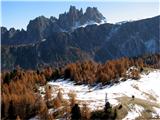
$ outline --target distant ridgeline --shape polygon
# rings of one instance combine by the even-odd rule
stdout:
[[[121,23],[113,24],[107,23],[105,17],[99,12],[97,8],[93,7],[94,8],[88,7],[84,13],[82,9],[78,10],[73,6],[71,6],[68,12],[63,13],[65,14],[60,14],[58,18],[53,17],[47,18],[43,16],[38,17],[30,21],[27,27],[27,30],[16,30],[12,28],[8,30],[4,27],[1,27],[1,38],[2,48],[1,46],[2,54],[2,60],[1,64],[2,70],[7,69],[12,69],[18,65],[25,69],[36,69],[45,66],[54,66],[52,67],[62,66],[68,63],[79,61],[92,60],[103,63],[108,60],[115,59],[123,57],[135,57],[143,55],[150,54],[160,53],[159,26],[159,22],[160,16],[136,21]]]

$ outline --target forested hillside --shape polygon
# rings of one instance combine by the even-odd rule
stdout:
[[[102,85],[111,85],[119,83],[120,78],[122,78],[121,81],[125,81],[130,78],[137,80],[140,78],[140,73],[143,72],[145,67],[154,68],[160,68],[160,55],[150,55],[152,56],[147,56],[131,59],[133,58],[123,58],[115,60],[108,61],[104,64],[100,64],[93,61],[78,62],[69,64],[62,68],[58,68],[52,69],[54,68],[49,67],[39,70],[24,70],[19,67],[11,71],[4,71],[1,76],[2,90],[2,100],[1,104],[2,108],[2,119],[14,119],[19,118],[24,119],[28,119],[35,116],[39,116],[42,119],[48,119],[57,118],[61,116],[65,113],[70,116],[72,107],[74,106],[75,101],[75,97],[74,92],[70,92],[69,96],[70,100],[62,99],[61,91],[60,88],[58,94],[55,86],[55,93],[57,93],[57,97],[51,100],[51,93],[53,94],[53,90],[52,93],[50,86],[47,86],[47,81],[54,80],[60,78],[69,79],[77,84],[88,84],[92,86],[98,83],[102,83]],[[58,111],[52,115],[47,111],[52,108]],[[45,92],[41,94],[40,87],[45,85]],[[66,106],[67,109],[64,110],[58,109],[61,106]],[[91,116],[97,116],[98,113],[90,113]],[[89,117],[87,113],[82,117]],[[111,117],[115,117],[113,112]],[[129,69],[134,66],[136,68]],[[130,73],[126,72],[130,69]],[[44,96],[40,95],[44,93]],[[86,107],[82,109],[87,109]]]

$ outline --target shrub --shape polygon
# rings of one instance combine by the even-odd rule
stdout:
[[[140,78],[140,74],[138,70],[134,69],[135,70],[132,70],[131,74],[131,78],[137,80]]]
[[[83,106],[81,110],[82,119],[87,120],[89,120],[91,115],[90,109],[88,108],[86,104],[83,104]]]
[[[103,110],[99,110],[91,112],[91,119],[94,120],[100,119],[104,119],[105,113]]]
[[[76,99],[76,93],[74,91],[70,91],[68,94],[70,102],[70,105],[73,106],[75,105]]]

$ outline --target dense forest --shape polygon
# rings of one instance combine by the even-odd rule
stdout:
[[[69,79],[73,81],[77,84],[88,84],[92,86],[97,83],[101,83],[104,85],[109,84],[107,85],[113,84],[119,82],[119,78],[123,78],[120,80],[127,80],[129,77],[136,80],[140,78],[139,73],[142,72],[145,67],[160,68],[160,54],[154,55],[146,55],[142,57],[130,58],[124,57],[119,59],[106,61],[106,64],[97,63],[93,61],[88,61],[72,63],[68,64],[62,68],[54,68],[47,66],[42,69],[32,70],[25,70],[17,66],[14,70],[8,71],[2,71],[1,76],[1,93],[2,97],[1,102],[1,116],[3,120],[9,119],[13,119],[22,120],[31,118],[35,116],[39,116],[42,120],[46,119],[51,120],[55,118],[62,117],[75,119],[73,118],[78,115],[78,119],[83,118],[81,119],[99,118],[103,119],[107,118],[111,118],[116,119],[116,109],[113,110],[109,103],[107,101],[103,111],[97,111],[91,112],[87,106],[79,107],[79,105],[75,104],[76,98],[76,94],[71,92],[68,96],[71,99],[67,100],[63,99],[62,95],[61,90],[57,91],[53,91],[51,87],[47,85],[47,81],[56,80],[59,78]],[[45,95],[42,97],[39,90],[39,86],[45,86]],[[58,110],[52,114],[47,111],[52,108]],[[52,98],[51,91],[57,93],[57,98]],[[59,109],[59,108],[63,106],[63,109]],[[130,74],[127,73],[130,72]]]

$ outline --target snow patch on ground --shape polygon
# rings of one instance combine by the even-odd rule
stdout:
[[[141,112],[145,109],[141,106],[137,105],[129,104],[129,109],[130,109],[126,117],[121,120],[133,120],[138,117],[141,116]]]
[[[154,107],[153,108],[155,112],[153,114],[152,112],[152,117],[155,118],[160,118],[160,108]]]
[[[108,101],[114,106],[118,105],[119,103],[116,98],[119,97],[125,96],[132,97],[133,94],[135,97],[136,98],[145,99],[143,100],[153,101],[151,98],[150,100],[148,95],[152,95],[155,99],[156,98],[154,102],[159,102],[160,100],[160,86],[159,88],[160,80],[160,70],[156,70],[158,71],[153,71],[148,74],[142,74],[140,80],[134,80],[130,79],[124,82],[121,82],[112,86],[107,86],[99,87],[99,85],[95,86],[96,87],[91,87],[87,85],[75,85],[75,83],[71,81],[67,80],[60,79],[54,82],[49,82],[48,84],[54,87],[51,87],[54,89],[55,87],[59,89],[63,89],[62,94],[63,92],[63,97],[66,99],[70,99],[68,98],[68,94],[70,91],[74,91],[77,95],[76,99],[85,103],[93,110],[98,109],[103,109],[105,104],[105,97],[107,93],[107,95]],[[55,92],[54,91],[53,96],[56,96]]]

